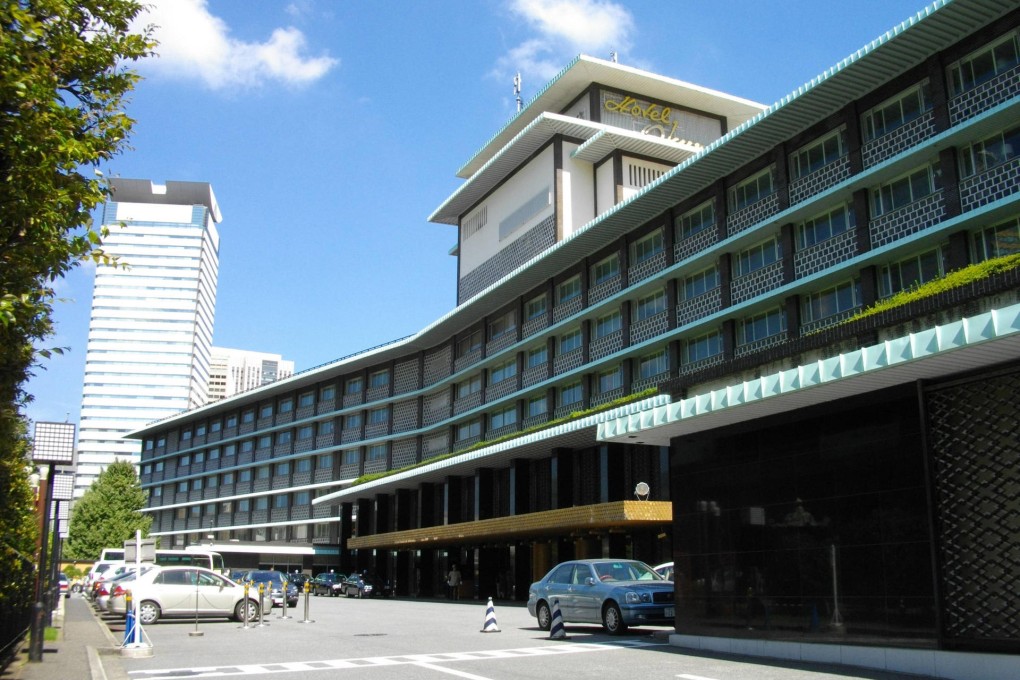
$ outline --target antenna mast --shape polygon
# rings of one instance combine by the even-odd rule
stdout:
[[[514,77],[513,81],[514,87],[514,94],[516,99],[517,113],[520,113],[523,107],[523,104],[521,96],[521,85],[522,81],[519,71]]]

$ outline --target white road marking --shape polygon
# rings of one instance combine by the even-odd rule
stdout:
[[[685,680],[717,680],[712,678],[707,678],[707,677],[689,674],[679,674],[674,677],[681,678]]]
[[[178,680],[182,677],[193,678],[236,676],[284,673],[308,673],[319,670],[351,669],[384,666],[411,665],[443,672],[471,680],[489,680],[484,677],[440,665],[458,662],[532,657],[546,655],[555,655],[609,651],[631,648],[662,646],[669,643],[651,642],[639,640],[626,640],[612,643],[593,643],[559,644],[522,648],[424,654],[417,654],[308,661],[197,667],[130,671],[129,675],[141,680]],[[687,680],[712,680],[696,676],[678,675]]]

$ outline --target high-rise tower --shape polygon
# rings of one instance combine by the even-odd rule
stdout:
[[[110,231],[103,245],[104,251],[118,259],[115,265],[99,264],[96,274],[88,341],[78,446],[78,460],[75,495],[79,497],[106,465],[117,459],[138,460],[139,448],[137,441],[122,439],[121,435],[165,416],[206,403],[218,273],[219,236],[216,225],[222,218],[210,183],[169,181],[160,186],[148,180],[114,179],[111,200],[105,205],[102,222]]]

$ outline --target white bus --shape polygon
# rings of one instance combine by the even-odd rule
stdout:
[[[156,549],[155,554],[155,564],[163,566],[199,566],[223,574],[228,574],[222,555],[216,551],[200,550]]]

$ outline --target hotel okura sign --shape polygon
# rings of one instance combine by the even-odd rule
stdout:
[[[665,104],[651,102],[637,97],[606,91],[601,91],[601,123],[682,143],[705,145],[721,136],[723,130],[719,120]]]

